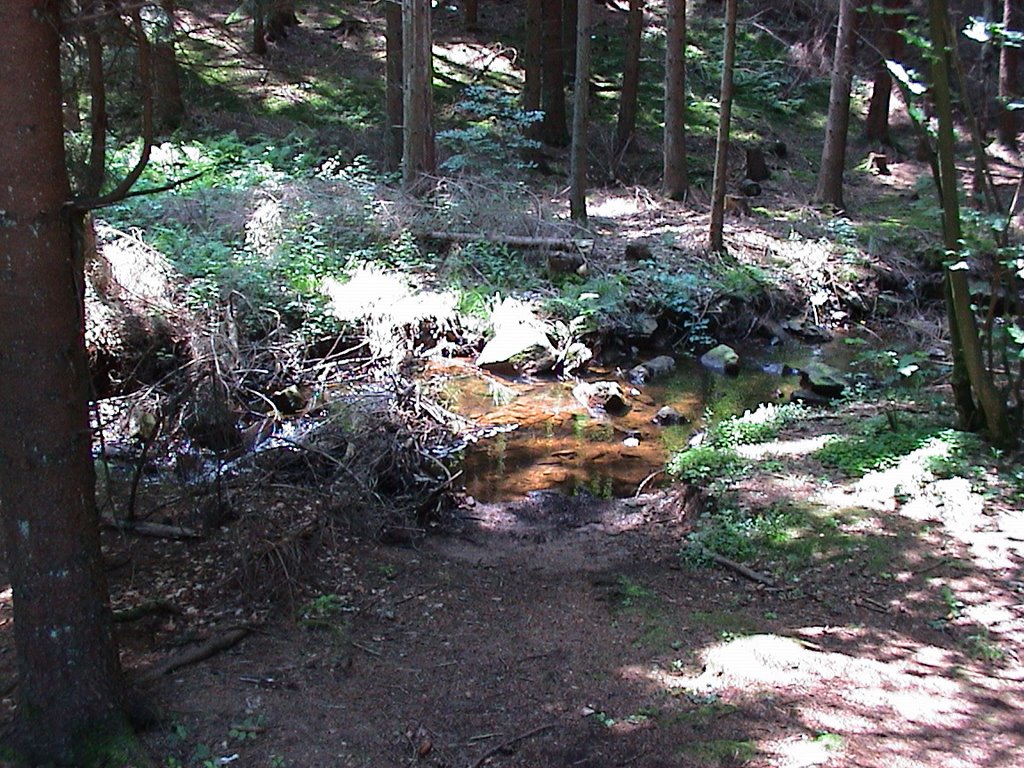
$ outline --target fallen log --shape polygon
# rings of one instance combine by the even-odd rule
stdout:
[[[421,237],[442,242],[470,243],[475,242],[493,243],[518,248],[536,248],[560,251],[589,251],[595,242],[591,239],[522,236],[482,233],[429,231],[421,233]]]

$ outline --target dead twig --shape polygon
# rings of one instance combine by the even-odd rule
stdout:
[[[490,758],[508,748],[526,739],[541,733],[556,728],[554,723],[537,727],[505,741],[484,753],[481,757],[471,764],[468,768],[479,768]]]

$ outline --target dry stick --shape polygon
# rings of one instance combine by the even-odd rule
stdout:
[[[774,580],[766,576],[724,556],[705,548],[702,551],[704,555],[714,562],[730,569],[742,576],[758,583],[771,587],[776,587]]]
[[[469,768],[479,768],[490,758],[502,751],[526,739],[548,730],[555,728],[555,724],[547,724],[533,729],[503,742],[482,755],[481,757],[469,766]]]
[[[207,659],[219,652],[234,646],[250,633],[250,627],[237,627],[228,630],[220,635],[212,637],[198,646],[188,649],[157,664],[141,674],[139,679],[144,682],[152,681],[179,668]]]

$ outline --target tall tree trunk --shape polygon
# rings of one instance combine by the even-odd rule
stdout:
[[[617,125],[615,154],[619,155],[625,150],[635,134],[638,103],[638,92],[640,72],[640,60],[643,26],[644,4],[643,0],[629,0],[629,12],[627,26],[625,59]]]
[[[542,19],[541,0],[526,0],[526,11],[524,37],[525,41],[524,52],[524,77],[523,108],[528,111],[539,111],[541,107],[542,57]]]
[[[386,118],[385,145],[385,164],[389,171],[397,171],[401,166],[403,142],[404,108],[403,64],[402,5],[401,0],[385,0],[386,50]]]
[[[185,116],[185,107],[181,89],[179,68],[174,48],[176,31],[175,0],[160,0],[164,17],[153,44],[153,77],[154,119],[156,127],[161,130],[174,130],[180,126]]]
[[[947,5],[945,0],[929,0],[929,28],[932,46],[932,91],[938,123],[936,142],[937,146],[938,181],[941,206],[944,244],[947,252],[947,265],[945,269],[947,309],[954,364],[951,381],[962,428],[976,429],[980,416],[991,442],[998,447],[1007,448],[1016,444],[1018,437],[1011,432],[1006,402],[997,389],[990,373],[985,367],[980,336],[973,310],[966,266],[959,257],[961,233],[958,194],[958,174],[955,163],[955,142],[950,87],[953,68],[950,63],[950,50],[955,41],[951,39]]]
[[[577,5],[579,0],[560,0],[561,4],[560,16],[562,28],[561,37],[561,46],[563,50],[563,61],[565,68],[565,74],[567,78],[573,78],[575,74],[577,31],[576,27],[578,16],[578,10]]]
[[[832,69],[827,124],[817,185],[814,197],[817,202],[831,205],[838,209],[843,209],[843,175],[845,164],[853,68],[853,56],[855,41],[855,20],[856,0],[841,0],[837,29],[836,44]]]
[[[479,30],[479,0],[465,0],[464,11],[464,28],[470,32]]]
[[[403,167],[403,182],[407,188],[416,189],[422,186],[425,176],[432,175],[436,169],[434,148],[432,82],[433,78],[432,59],[431,0],[404,0],[403,9],[404,124]]]
[[[709,249],[715,253],[724,251],[724,215],[725,193],[728,168],[727,162],[733,95],[733,75],[735,60],[737,13],[737,0],[726,0],[725,7],[726,17],[720,100],[720,107],[713,181],[709,241]]]
[[[4,0],[0,5],[0,24],[6,39],[0,50],[0,203],[4,226],[0,226],[0,435],[0,508],[14,603],[14,637],[18,655],[20,743],[30,764],[85,765],[89,749],[130,733],[123,706],[124,693],[100,553],[88,413],[88,377],[83,328],[83,263],[73,257],[71,223],[65,205],[70,197],[63,144],[58,0]]]
[[[688,191],[688,182],[686,158],[685,113],[686,100],[685,81],[686,18],[686,0],[668,0],[666,30],[663,156],[663,180],[664,192],[670,199],[684,199]]]
[[[999,68],[999,99],[1000,107],[997,120],[997,137],[1000,143],[1007,147],[1016,148],[1019,125],[1017,110],[1006,108],[1011,102],[1019,100],[1020,94],[1018,71],[1019,67],[1020,51],[1018,47],[1005,44],[1001,48]],[[1003,23],[1006,30],[1021,31],[1022,14],[1021,9],[1021,0],[1003,0]]]
[[[106,104],[106,83],[103,59],[103,44],[97,17],[100,11],[99,0],[90,0],[82,5],[83,27],[83,35],[87,53],[90,106],[90,148],[88,164],[85,175],[83,192],[90,196],[98,196],[106,179],[106,153],[108,126],[108,120]]]
[[[586,202],[588,153],[588,121],[590,90],[589,80],[591,61],[591,23],[593,3],[589,0],[582,0],[578,4],[573,124],[571,153],[570,206],[571,219],[584,224],[587,219]]]
[[[540,0],[542,15],[542,106],[544,117],[541,123],[541,140],[546,144],[553,146],[563,146],[568,142],[564,77],[564,47],[562,41],[561,12],[561,0]]]
[[[879,55],[873,79],[872,92],[864,128],[864,134],[867,139],[890,144],[889,125],[889,116],[892,86],[892,78],[886,65],[887,60],[901,61],[904,48],[904,39],[901,33],[906,21],[907,0],[884,0],[877,44]]]

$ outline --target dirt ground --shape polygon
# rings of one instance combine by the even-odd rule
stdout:
[[[1024,514],[1004,498],[984,498],[965,482],[927,478],[912,455],[895,468],[854,481],[822,482],[829,474],[806,450],[854,421],[847,413],[823,415],[790,428],[774,444],[748,449],[766,467],[739,484],[739,502],[753,510],[794,499],[833,517],[852,545],[807,567],[752,562],[765,584],[725,567],[694,568],[679,558],[680,547],[709,499],[693,489],[675,489],[618,501],[537,493],[519,502],[466,507],[459,527],[411,546],[383,546],[341,535],[318,551],[318,591],[297,601],[291,614],[279,608],[244,615],[231,585],[218,582],[216,561],[234,546],[230,527],[200,546],[108,534],[106,550],[118,604],[160,598],[177,610],[119,624],[126,665],[136,672],[239,625],[252,630],[240,643],[160,677],[142,689],[163,713],[160,724],[145,735],[153,754],[165,765],[328,766],[812,766],[1017,766],[1024,741],[1024,571]],[[14,656],[5,631],[4,667]],[[187,556],[196,573],[181,573]]]
[[[1018,766],[1024,753],[1024,517],[1018,500],[984,494],[986,483],[928,478],[914,459],[856,481],[833,476],[806,452],[826,434],[855,429],[858,413],[838,412],[791,426],[776,443],[750,452],[761,468],[737,486],[738,503],[752,511],[797,502],[832,520],[846,543],[839,553],[800,564],[754,561],[755,579],[723,564],[694,568],[678,555],[701,512],[716,501],[684,487],[618,500],[534,494],[517,502],[465,506],[454,529],[394,546],[378,545],[345,529],[305,529],[301,515],[288,517],[297,529],[276,532],[303,552],[263,552],[281,583],[277,600],[253,601],[233,565],[240,551],[253,545],[230,524],[214,525],[201,542],[103,533],[115,611],[144,605],[141,617],[117,622],[124,664],[134,680],[191,650],[206,647],[208,656],[138,684],[160,718],[143,736],[158,765],[174,768],[232,765],[274,768],[369,766],[592,768],[857,766],[866,768]],[[781,213],[806,206],[808,153],[797,154],[766,188],[765,211],[727,224],[727,239],[738,254],[787,259],[787,279],[802,288],[834,281],[834,266],[808,236],[800,255],[799,227]],[[594,230],[616,243],[614,264],[598,252],[591,266],[615,274],[621,267],[619,241],[637,237],[678,244],[661,250],[670,259],[706,231],[703,201],[661,205],[636,188],[592,195]],[[907,195],[926,168],[905,158],[888,178],[849,174],[851,208],[865,210],[882,185]],[[0,725],[9,721],[14,705],[10,589],[0,595]],[[274,510],[294,503],[290,489],[274,488],[243,514],[273,516]],[[882,273],[899,275],[905,264],[899,254],[888,254]],[[179,522],[193,513],[169,506],[166,515]],[[309,23],[294,34],[303,42],[319,28]],[[334,55],[344,58],[353,44],[346,35]]]

